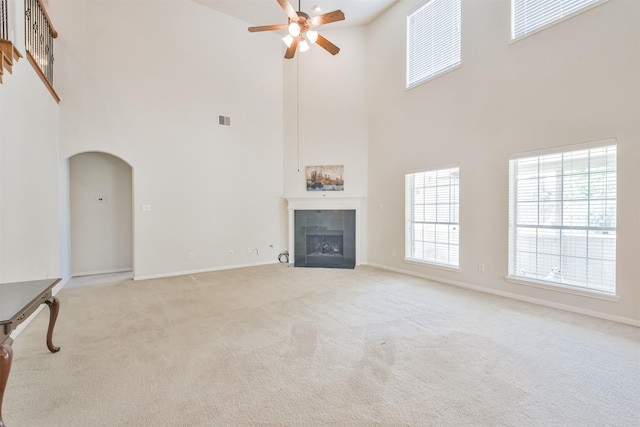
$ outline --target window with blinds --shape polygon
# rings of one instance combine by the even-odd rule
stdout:
[[[615,295],[616,283],[616,191],[617,181],[615,141],[609,140],[574,151],[552,152],[534,156],[517,157],[510,160],[509,231],[509,274],[510,278],[543,282],[547,284],[581,288]]]
[[[460,65],[461,61],[461,0],[431,0],[426,3],[407,16],[407,80],[406,87],[410,88],[428,79]]]
[[[577,14],[593,6],[603,3],[608,0],[512,0],[512,40],[523,36],[549,26],[560,21]]]
[[[459,267],[459,167],[452,167],[443,169],[407,174],[405,178],[406,184],[406,260],[425,262],[453,267]]]

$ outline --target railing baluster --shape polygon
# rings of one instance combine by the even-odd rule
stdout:
[[[0,0],[0,40],[9,40],[8,27],[8,0]]]
[[[41,68],[46,77],[46,65],[45,58],[42,51],[42,40],[44,27],[43,24],[43,17],[38,7],[37,20],[37,26],[34,32],[34,43],[38,54],[39,62]]]
[[[52,44],[52,40],[49,31],[45,37],[45,47],[44,45],[45,54],[48,58],[47,65],[47,79],[51,82],[53,82],[53,61],[52,48],[51,50]]]
[[[26,46],[31,46],[32,22],[32,0],[26,0],[25,15],[25,42]]]
[[[43,55],[42,46],[42,40],[44,27],[43,22],[43,17],[38,7],[37,19],[38,21],[36,31],[34,32],[35,40],[35,45],[39,56],[41,69],[45,72],[46,77],[46,59]]]

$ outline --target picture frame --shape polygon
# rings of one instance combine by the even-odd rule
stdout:
[[[344,165],[325,165],[323,166],[306,166],[305,171],[306,187],[307,191],[344,191]]]

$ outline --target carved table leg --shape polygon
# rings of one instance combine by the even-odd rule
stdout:
[[[49,306],[50,312],[50,318],[47,335],[47,346],[50,351],[54,353],[59,351],[60,347],[54,346],[52,342],[53,331],[58,314],[59,310],[59,301],[57,297],[53,297],[49,300],[44,302]]]
[[[3,421],[2,416],[2,405],[4,393],[8,378],[11,366],[12,361],[13,351],[11,346],[12,342],[12,338],[8,338],[4,343],[0,344],[0,427],[6,427]]]

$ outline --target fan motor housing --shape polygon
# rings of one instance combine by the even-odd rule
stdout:
[[[308,30],[311,26],[310,25],[310,16],[306,13],[301,11],[297,11],[298,19],[297,23],[300,27],[301,33],[303,33]],[[290,17],[289,19],[289,24],[294,21]]]

